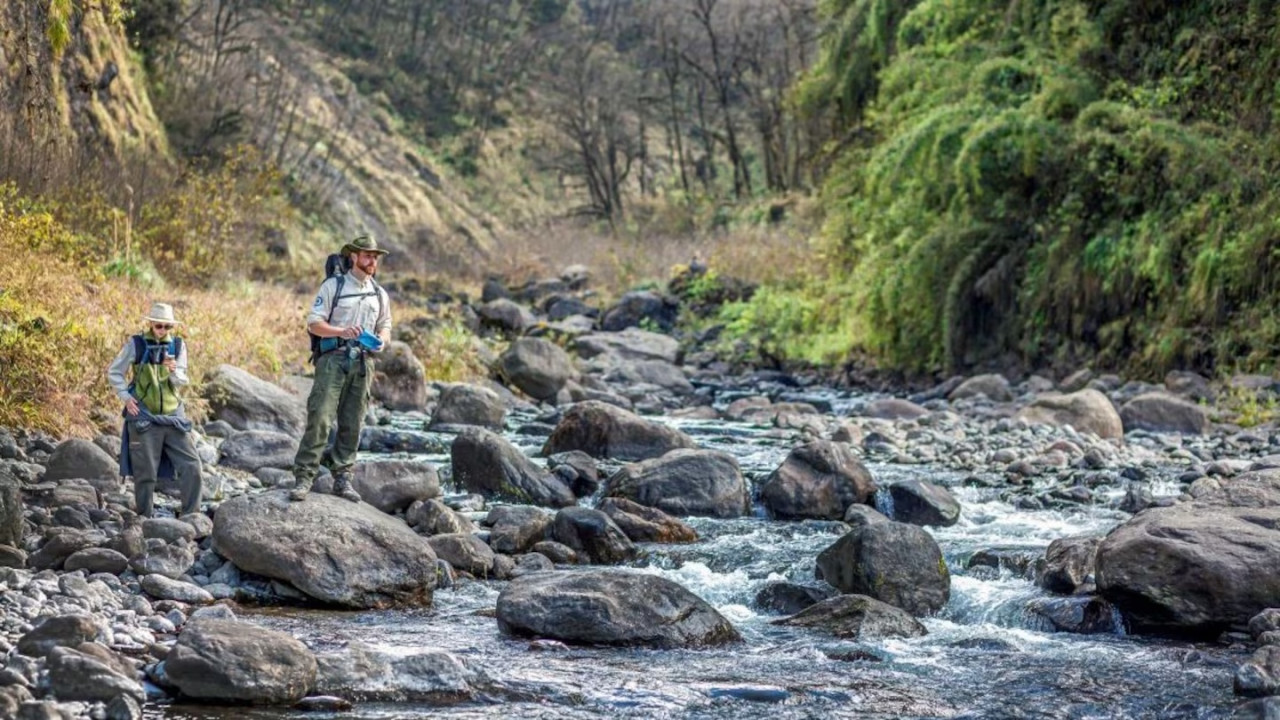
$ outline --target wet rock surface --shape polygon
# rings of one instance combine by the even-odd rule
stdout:
[[[551,638],[576,643],[672,648],[713,646],[740,640],[739,634],[728,621],[707,603],[675,583],[660,577],[617,571],[585,571],[566,574],[542,573],[526,576],[512,582],[497,599],[497,616],[500,628],[508,634]]]

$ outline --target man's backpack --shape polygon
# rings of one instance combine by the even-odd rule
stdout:
[[[342,292],[347,274],[351,268],[351,259],[347,256],[335,253],[328,256],[325,263],[325,282],[334,277],[336,285],[328,316],[325,322],[330,323],[340,300],[352,297],[367,297],[371,295],[376,297],[379,305],[379,316],[382,309],[382,297],[380,286],[371,278],[373,290],[367,293],[354,293],[343,296]],[[328,341],[335,341],[335,338],[322,338],[309,331],[311,351],[310,361],[313,365],[321,354],[336,347],[336,341],[330,347],[322,347]]]

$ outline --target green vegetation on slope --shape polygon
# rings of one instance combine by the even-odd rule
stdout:
[[[761,294],[752,305],[730,309],[738,332],[765,332],[764,341],[796,358],[826,361],[857,347],[897,367],[919,370],[952,369],[1017,357],[1031,365],[1081,361],[1145,372],[1181,365],[1203,369],[1270,366],[1280,334],[1280,186],[1274,171],[1280,156],[1274,124],[1280,97],[1280,3],[1260,1],[1204,0],[1196,2],[1041,0],[829,0],[821,6],[830,31],[822,57],[797,90],[806,112],[832,115],[857,139],[839,150],[825,184],[827,277],[801,287]]]

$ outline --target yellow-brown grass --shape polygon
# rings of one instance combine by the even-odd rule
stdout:
[[[447,313],[442,318],[415,306],[400,308],[392,298],[394,321],[398,329],[394,335],[406,342],[423,365],[426,378],[431,381],[454,382],[473,382],[487,377],[491,371],[484,355],[499,353],[504,348],[484,342],[468,330],[461,320]],[[406,329],[428,326],[425,331]]]
[[[308,347],[300,326],[306,299],[275,287],[246,285],[230,290],[171,290],[158,293],[139,287],[126,279],[104,277],[97,269],[70,261],[46,248],[73,242],[69,233],[46,213],[19,214],[0,206],[0,251],[9,263],[0,296],[0,365],[4,375],[0,387],[0,425],[39,428],[58,435],[90,436],[102,429],[93,417],[118,412],[120,405],[105,378],[105,369],[128,336],[143,329],[142,317],[154,299],[174,303],[189,350],[191,379],[197,386],[208,371],[219,363],[231,363],[263,377],[277,377],[286,367],[301,368]],[[188,392],[189,408],[197,418],[203,413],[203,403]],[[48,242],[59,235],[62,242]]]
[[[504,244],[502,255],[493,268],[511,283],[558,274],[567,265],[582,263],[593,272],[593,285],[607,294],[616,294],[639,286],[664,284],[678,268],[686,267],[696,256],[722,277],[733,277],[753,282],[774,284],[817,272],[804,225],[753,225],[715,231],[674,233],[644,231],[611,234],[598,228],[578,223],[562,222],[537,230],[523,231]]]

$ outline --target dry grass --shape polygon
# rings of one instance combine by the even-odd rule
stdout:
[[[469,331],[461,320],[448,314],[442,317],[433,315],[419,307],[393,308],[397,339],[405,341],[423,364],[428,381],[457,382],[474,382],[489,376],[490,370],[486,355],[496,355],[506,348],[482,340]]]
[[[503,254],[491,269],[512,284],[534,278],[553,276],[569,265],[584,264],[593,272],[593,286],[608,294],[619,294],[633,288],[662,285],[696,257],[705,262],[722,277],[731,277],[758,283],[775,284],[814,273],[814,255],[809,245],[807,228],[803,224],[755,225],[705,232],[682,232],[642,231],[612,234],[589,225],[565,221],[548,225],[540,230],[529,230],[503,244]]]
[[[289,368],[300,369],[308,348],[301,324],[306,298],[272,287],[248,285],[217,291],[199,289],[153,292],[123,278],[109,278],[92,268],[35,247],[73,242],[73,236],[45,213],[18,214],[0,205],[0,250],[11,263],[0,296],[0,367],[4,367],[4,382],[0,384],[0,425],[39,428],[58,435],[91,436],[102,429],[94,418],[117,412],[119,404],[105,378],[106,367],[129,335],[143,329],[142,317],[153,300],[171,301],[184,325],[181,332],[188,344],[193,385],[198,386],[207,372],[220,363],[232,363],[262,377],[276,377]],[[190,410],[197,418],[203,413],[203,403],[189,391]]]

